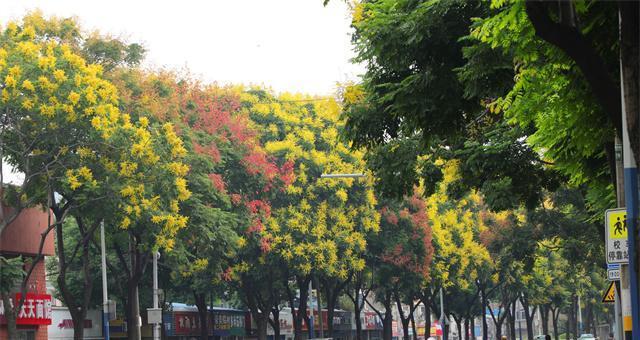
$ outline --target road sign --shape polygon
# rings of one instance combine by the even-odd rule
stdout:
[[[607,272],[607,277],[609,281],[619,281],[621,276],[621,273],[619,268],[617,269],[608,269]]]
[[[612,281],[610,284],[603,297],[602,300],[603,303],[611,303],[615,302],[615,281]]]
[[[606,248],[606,260],[608,264],[628,264],[629,258],[626,219],[626,208],[619,208],[617,209],[610,209],[605,211],[605,226]]]

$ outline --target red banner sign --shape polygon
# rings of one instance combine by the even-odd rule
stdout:
[[[16,323],[18,325],[50,325],[52,316],[52,307],[51,296],[47,294],[41,294],[27,293],[20,311],[17,316]],[[5,314],[5,307],[2,301],[0,301],[0,323],[6,323]],[[20,300],[21,296],[21,293],[16,293],[15,298],[12,300],[12,304]]]

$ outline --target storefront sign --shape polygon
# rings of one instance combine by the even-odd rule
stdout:
[[[52,307],[52,324],[48,328],[48,336],[49,340],[73,339],[73,328],[74,324],[71,318],[71,315],[66,307]],[[83,324],[85,338],[90,338],[92,339],[101,337],[102,333],[102,311],[93,309],[87,311],[86,318]]]
[[[430,335],[433,336],[442,336],[443,334],[442,326],[438,321],[434,321],[431,325],[430,331]]]
[[[16,320],[16,325],[50,325],[52,322],[52,308],[51,295],[43,294],[27,293],[19,313]],[[5,314],[5,307],[2,301],[0,301],[0,323],[6,323]],[[22,295],[20,293],[16,293],[15,297],[12,301],[12,303],[19,301]]]
[[[213,328],[215,336],[245,336],[245,313],[240,311],[225,311],[213,310],[213,320],[214,326]]]
[[[368,311],[363,313],[364,315],[363,325],[365,330],[382,330],[382,322],[376,312],[372,312]]]
[[[110,337],[113,338],[126,338],[127,336],[127,324],[124,320],[120,319],[115,319],[117,320],[113,320],[109,321],[109,327]]]

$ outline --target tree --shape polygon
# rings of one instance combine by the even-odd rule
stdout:
[[[376,296],[392,295],[392,299],[399,311],[405,339],[409,340],[409,327],[415,310],[421,302],[421,293],[429,279],[430,268],[434,250],[431,237],[431,229],[428,223],[427,208],[426,204],[418,193],[401,201],[386,200],[382,201],[380,231],[369,236],[367,249],[369,262],[368,267],[376,268],[373,277]],[[403,310],[403,304],[410,306],[407,313]],[[389,310],[392,305],[385,305]]]
[[[101,68],[97,65],[87,65],[81,57],[73,53],[71,46],[59,42],[50,27],[47,31],[38,25],[37,16],[25,17],[23,27],[11,22],[2,34],[2,104],[3,120],[2,157],[15,169],[25,175],[23,185],[4,190],[5,201],[14,207],[14,216],[25,206],[40,205],[50,208],[53,216],[47,229],[42,236],[43,241],[49,232],[55,229],[58,236],[58,248],[61,270],[66,268],[64,249],[60,247],[62,240],[62,225],[66,216],[81,208],[89,215],[96,212],[88,210],[87,204],[95,204],[132,182],[119,175],[115,162],[128,160],[133,157],[146,156],[145,168],[157,157],[142,148],[150,146],[150,137],[157,133],[134,131],[138,126],[130,121],[129,116],[119,112],[116,106],[117,95],[112,85],[101,78]],[[86,304],[84,309],[72,308],[71,312],[78,325],[82,326],[82,313],[86,313]],[[42,258],[41,253],[33,261],[27,272],[27,279],[33,268]],[[120,213],[115,217],[130,222],[132,218]],[[124,155],[122,150],[131,150],[140,154]],[[13,218],[3,219],[3,228]],[[147,199],[146,193],[142,192],[138,197]],[[64,281],[64,269],[58,278]],[[90,227],[95,231],[96,223]],[[20,307],[21,301],[13,307]],[[24,281],[21,289],[24,294]]]
[[[364,267],[362,256],[366,246],[365,233],[376,230],[379,216],[375,208],[376,200],[368,180],[358,181],[353,179],[319,180],[321,173],[360,171],[364,167],[359,153],[349,151],[346,145],[337,141],[340,107],[334,100],[290,95],[286,94],[276,98],[261,90],[252,90],[244,96],[243,102],[252,119],[264,132],[260,138],[266,151],[277,159],[278,165],[290,160],[295,180],[272,202],[271,216],[264,225],[256,223],[257,230],[264,233],[266,244],[286,265],[288,271],[286,278],[292,278],[295,286],[300,293],[296,311],[295,294],[286,281],[287,297],[292,308],[296,338],[300,338],[303,320],[308,324],[307,309],[307,289],[312,277],[320,273],[343,280],[347,278],[351,270],[358,271]]]
[[[58,266],[58,287],[75,323],[75,338],[82,338],[83,323],[91,296],[92,272],[89,267],[89,245],[96,229],[103,221],[112,226],[119,225],[120,230],[144,229],[148,247],[172,248],[172,238],[187,221],[178,211],[178,203],[189,195],[184,184],[181,159],[183,147],[170,125],[151,124],[144,116],[132,121],[131,116],[120,112],[116,88],[103,78],[101,66],[88,63],[73,51],[78,51],[79,29],[73,20],[54,18],[48,21],[35,13],[24,17],[22,27],[10,22],[3,34],[2,72],[3,84],[3,157],[17,170],[24,174],[28,185],[9,192],[9,204],[20,207],[32,197],[34,201],[49,208],[53,216],[46,233],[55,229]],[[67,286],[66,273],[77,255],[83,263],[83,298],[78,300]],[[70,249],[65,248],[64,219],[73,215],[80,232],[80,240]],[[40,255],[35,258],[35,264],[42,259]]]
[[[486,191],[486,203],[495,209],[508,209],[517,207],[521,202],[534,207],[541,199],[542,188],[554,186],[553,175],[548,173],[538,154],[522,141],[529,132],[525,129],[514,129],[508,126],[501,117],[490,114],[484,107],[483,103],[504,93],[512,82],[510,66],[505,58],[487,48],[476,48],[470,39],[466,38],[473,17],[483,16],[489,9],[481,3],[453,1],[425,2],[367,1],[357,5],[354,12],[355,44],[358,55],[357,60],[366,63],[367,69],[361,84],[344,90],[346,126],[344,135],[358,147],[366,148],[368,165],[380,179],[376,184],[383,194],[397,197],[411,190],[421,178],[425,183],[425,194],[430,195],[443,174],[434,162],[438,159],[460,159],[460,170],[465,174],[458,183],[453,183],[451,189],[459,198],[471,188]]]
[[[7,320],[8,334],[13,335],[17,334],[16,321],[19,309],[17,308],[10,308],[13,304],[10,298],[13,289],[16,282],[21,282],[26,275],[25,271],[22,269],[23,263],[23,259],[19,257],[10,258],[0,257],[0,292],[4,309],[4,318]]]

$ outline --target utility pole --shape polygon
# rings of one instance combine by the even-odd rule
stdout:
[[[324,338],[324,329],[323,331],[324,325],[322,311],[321,303],[321,299],[320,284],[318,279],[315,280],[316,286],[316,298],[317,308],[319,328],[319,336],[320,338]]]
[[[581,305],[581,295],[579,290],[578,293],[578,330],[580,334],[579,335],[583,334],[583,323]]]
[[[444,304],[443,289],[444,288],[440,287],[440,323],[442,328],[443,334],[443,339],[447,340],[448,336],[448,330],[445,323],[446,322],[445,317],[444,308]]]
[[[618,7],[619,25],[619,66],[622,119],[625,187],[625,194],[627,217],[628,267],[622,266],[621,279],[628,277],[629,302],[622,305],[625,334],[631,333],[632,340],[640,340],[640,294],[638,282],[638,245],[638,218],[639,214],[638,187],[638,175],[636,163],[630,144],[630,134],[628,122],[637,122],[640,113],[638,105],[635,101],[638,95],[638,63],[637,59],[638,49],[638,9],[637,2],[621,2]],[[636,143],[637,141],[638,126],[632,127],[636,130],[631,132]],[[623,292],[625,292],[624,279],[621,283]]]
[[[312,285],[313,279],[309,280],[308,295],[309,296],[308,300],[309,300],[308,306],[309,316],[309,323],[308,327],[309,335],[309,339],[315,338],[314,329],[314,321],[312,299]]]
[[[160,257],[160,252],[155,252],[153,258],[153,309],[158,309],[159,300],[158,277],[158,260]],[[153,325],[153,340],[160,340],[160,324],[157,323]]]
[[[622,137],[623,153],[624,175],[624,193],[627,212],[628,255],[629,261],[628,265],[621,265],[621,281],[623,325],[624,334],[626,339],[640,340],[640,312],[638,304],[638,288],[636,266],[637,268],[636,248],[636,238],[638,215],[638,175],[634,157],[630,144],[629,133],[627,125],[627,117],[625,97],[625,91],[622,58],[620,58],[620,66],[622,121]],[[637,111],[629,114],[638,115]],[[636,331],[631,333],[633,327]]]
[[[109,305],[107,289],[106,259],[105,243],[104,222],[103,220],[100,227],[101,243],[101,254],[102,276],[102,284],[103,306],[103,335],[105,340],[110,340],[109,329],[109,318],[110,320],[109,311]]]
[[[616,187],[617,207],[621,208],[625,207],[624,184],[623,152],[622,142],[620,138],[616,135],[614,148],[615,152],[616,170]],[[624,333],[622,321],[622,306],[621,299],[622,295],[621,288],[621,283],[620,281],[615,285],[616,295],[614,303],[615,328],[613,329],[614,339],[619,340],[624,340]]]

